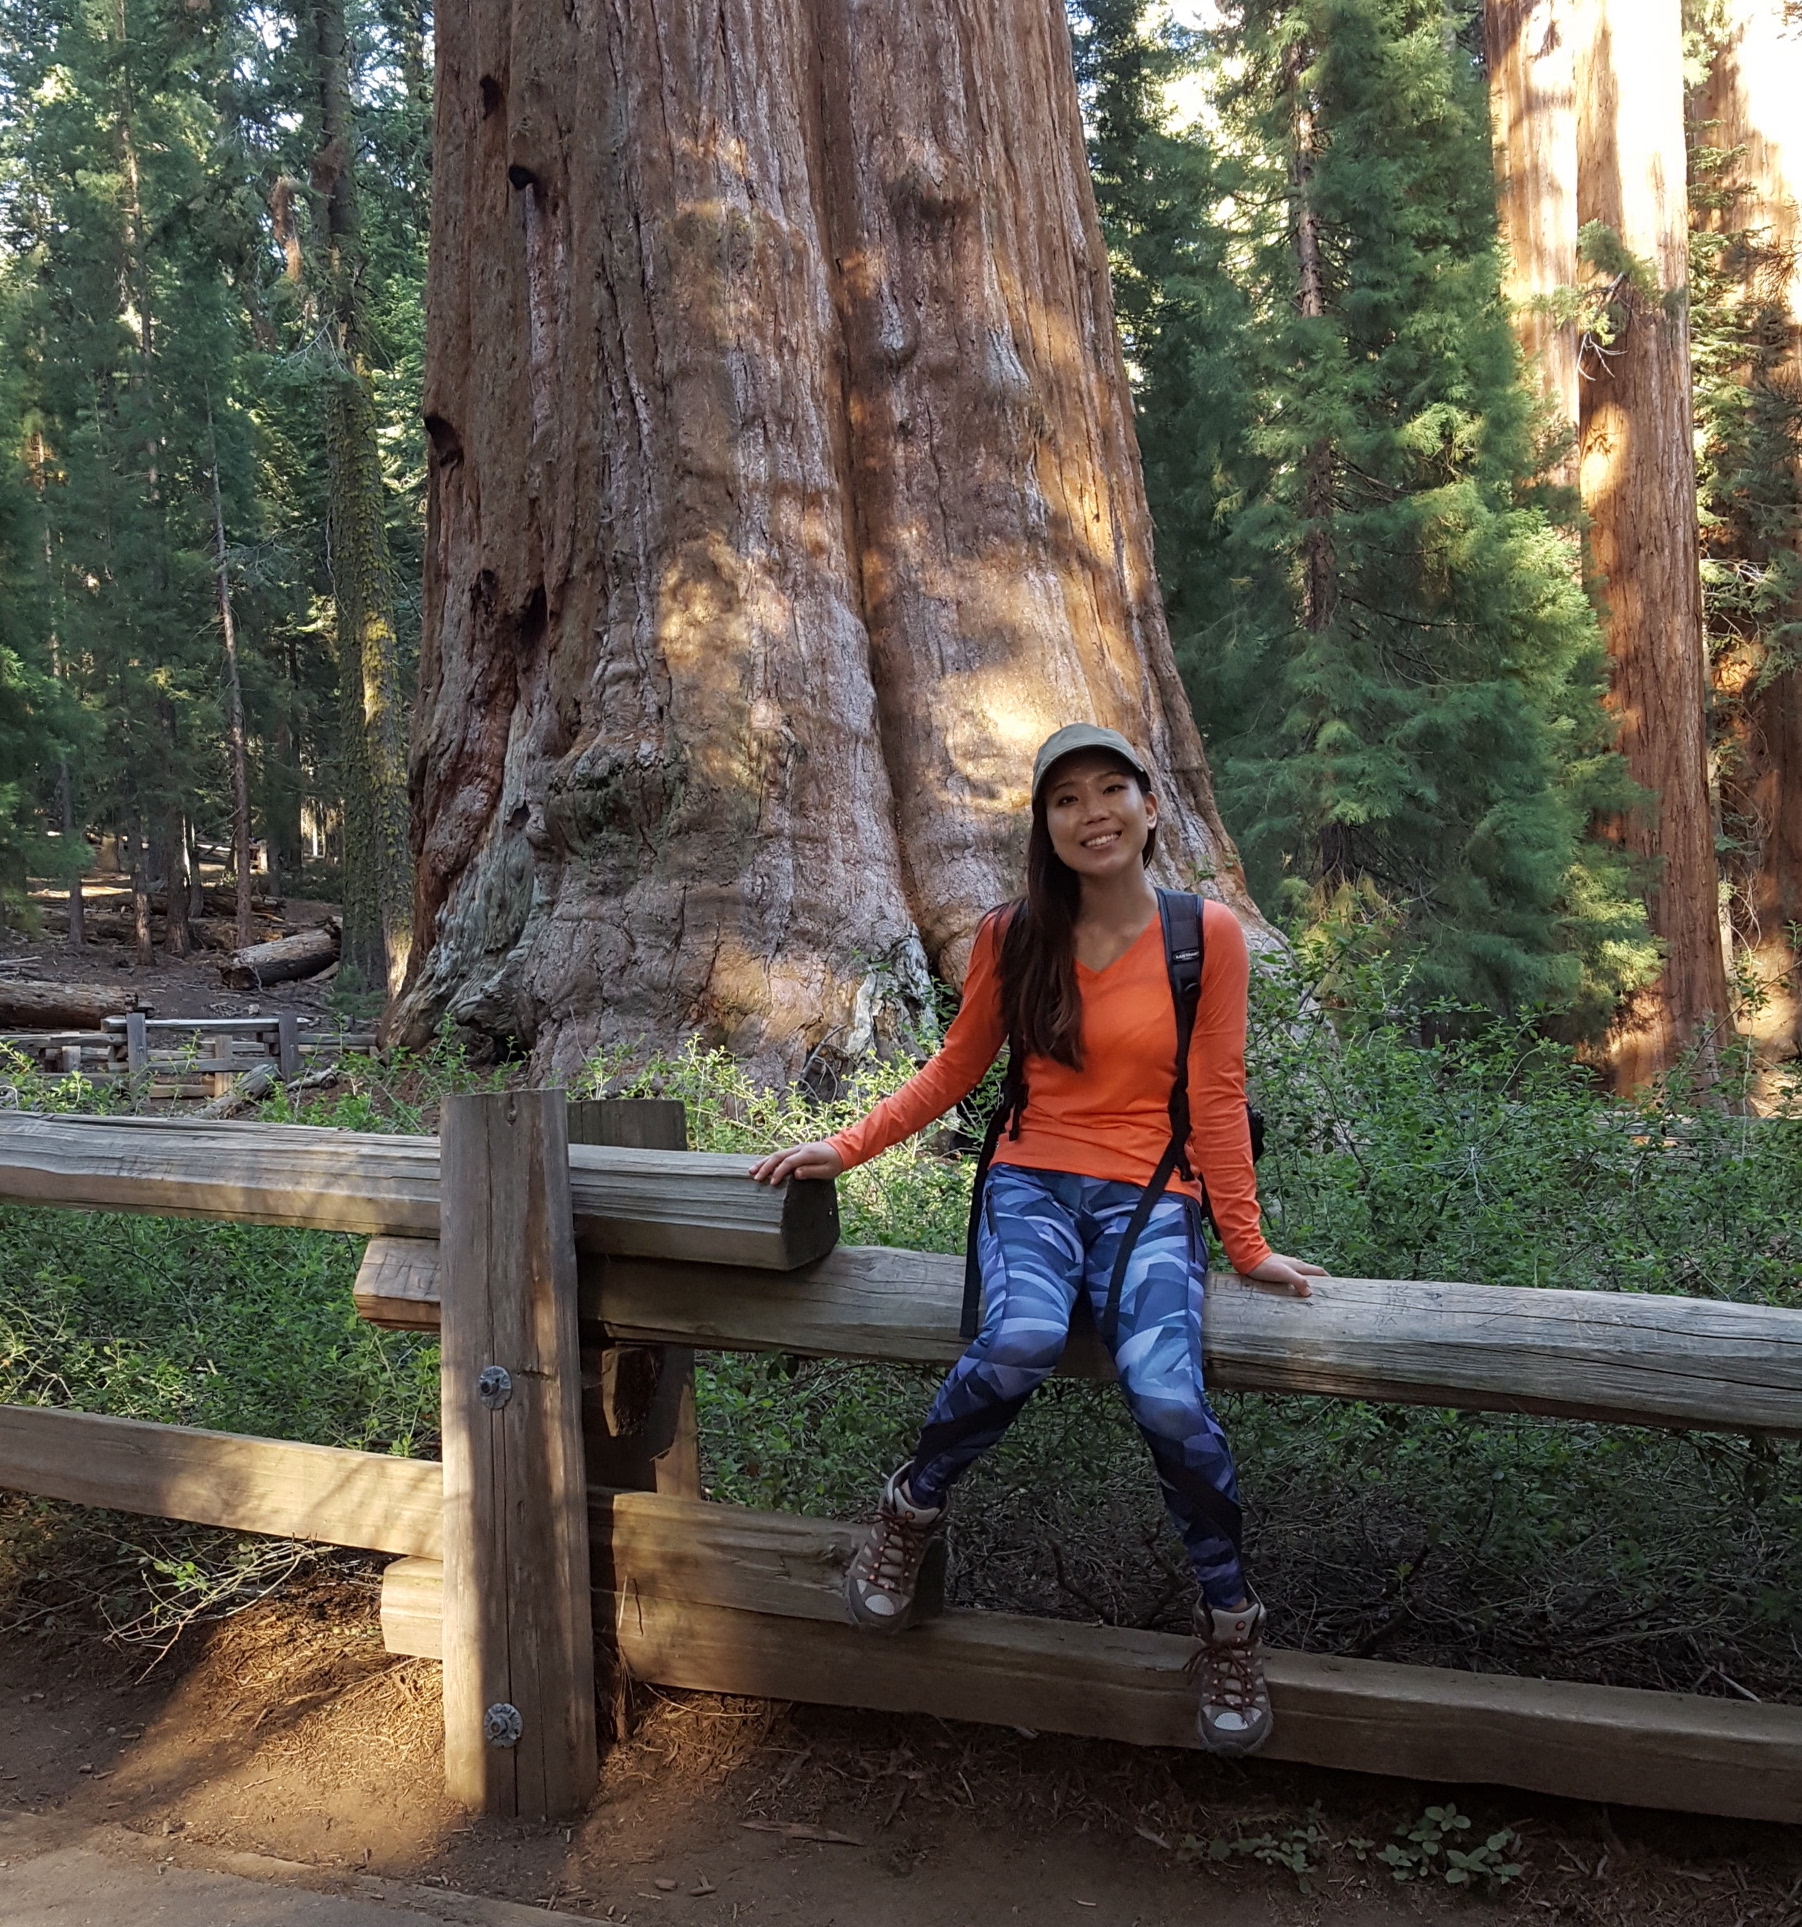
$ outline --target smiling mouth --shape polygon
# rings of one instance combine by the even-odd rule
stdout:
[[[1085,850],[1096,851],[1107,848],[1119,841],[1120,832],[1114,831],[1083,839],[1081,845]]]

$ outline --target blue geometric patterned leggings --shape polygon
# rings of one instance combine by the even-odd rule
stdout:
[[[984,1286],[983,1327],[935,1397],[906,1481],[917,1504],[940,1505],[949,1486],[1002,1435],[1032,1393],[1055,1369],[1065,1344],[1077,1292],[1084,1291],[1100,1324],[1119,1240],[1141,1195],[1135,1185],[995,1164],[988,1175],[978,1246]],[[1238,1550],[1237,1483],[1230,1450],[1203,1388],[1201,1329],[1206,1253],[1195,1206],[1178,1194],[1159,1199],[1130,1259],[1123,1286],[1114,1359],[1130,1409],[1150,1448],[1167,1504],[1209,1605],[1236,1606],[1247,1595]]]

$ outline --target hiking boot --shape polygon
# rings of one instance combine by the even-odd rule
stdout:
[[[1197,1730],[1202,1750],[1220,1756],[1243,1757],[1257,1752],[1271,1735],[1273,1718],[1264,1671],[1261,1639],[1266,1617],[1262,1604],[1254,1599],[1238,1610],[1211,1608],[1202,1600],[1196,1607],[1196,1633],[1202,1643],[1191,1664],[1201,1683]]]
[[[943,1610],[945,1547],[940,1535],[946,1507],[917,1507],[905,1495],[903,1467],[887,1480],[874,1523],[847,1567],[844,1593],[854,1624],[873,1631],[898,1632]]]

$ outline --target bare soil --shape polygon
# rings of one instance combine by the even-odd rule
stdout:
[[[1802,1831],[1550,1802],[1495,1789],[1456,1789],[1456,1802],[1482,1832],[1514,1826],[1525,1871],[1492,1899],[1394,1881],[1351,1843],[1387,1841],[1449,1790],[1254,1762],[1234,1767],[1191,1756],[921,1720],[637,1689],[605,1757],[601,1790],[589,1812],[569,1827],[472,1819],[442,1798],[438,1667],[382,1651],[374,1567],[338,1566],[182,1641],[146,1674],[147,1654],[64,1628],[0,1638],[0,1817],[32,1814],[126,1829],[172,1865],[232,1869],[246,1852],[276,1858],[325,1881],[365,1874],[611,1921],[858,1923],[858,1927],[966,1927],[999,1919],[1092,1921],[1126,1927],[1331,1921],[1358,1927],[1466,1913],[1488,1920],[1705,1927],[1792,1927],[1802,1919]],[[1289,1847],[1314,1828],[1305,1875],[1246,1856],[1209,1859],[1209,1842],[1264,1838]]]
[[[47,933],[32,937],[0,930],[0,967],[11,966],[13,974],[71,983],[104,982],[132,987],[159,1017],[260,1016],[286,1008],[327,1021],[332,1011],[334,980],[329,974],[309,981],[269,986],[256,991],[234,991],[222,985],[219,970],[226,953],[200,949],[184,959],[158,953],[153,966],[139,966],[132,944],[107,938],[92,940],[77,950],[61,934]],[[130,911],[129,879],[103,876],[88,879],[84,893],[90,912]],[[283,932],[318,926],[339,911],[337,905],[312,899],[284,898],[280,920]],[[35,888],[32,896],[45,911],[66,899]],[[269,934],[283,934],[270,925]]]

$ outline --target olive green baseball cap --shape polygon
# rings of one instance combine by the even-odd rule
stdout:
[[[1035,758],[1032,781],[1032,796],[1036,800],[1042,783],[1055,765],[1066,757],[1080,751],[1099,751],[1117,756],[1139,776],[1148,792],[1153,788],[1151,772],[1143,755],[1120,733],[1098,725],[1078,723],[1061,727],[1041,745]]]

